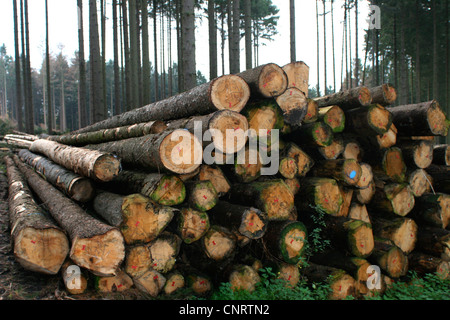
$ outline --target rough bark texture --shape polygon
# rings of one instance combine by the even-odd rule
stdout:
[[[121,114],[78,130],[73,133],[81,133],[130,125],[137,123],[159,120],[164,121],[190,117],[194,115],[201,114],[205,115],[218,110],[225,109],[240,112],[247,102],[250,96],[250,91],[249,87],[243,79],[236,75],[224,75],[205,84],[198,86],[174,96]]]
[[[397,99],[397,92],[395,88],[390,84],[385,83],[379,86],[369,88],[372,98],[372,103],[380,104],[381,105],[385,106],[392,105]]]
[[[86,146],[86,148],[103,152],[115,153],[120,158],[124,165],[140,167],[158,172],[162,171],[167,172],[171,172],[180,174],[189,173],[197,169],[201,164],[203,152],[202,146],[199,140],[192,134],[185,130],[179,129],[169,131],[164,131],[159,134],[153,134],[137,138],[132,138],[111,142]]]
[[[36,171],[45,177],[45,179],[62,191],[72,199],[81,202],[86,202],[92,199],[95,193],[93,185],[90,180],[60,166],[48,159],[39,155],[33,153],[25,149],[19,151],[18,155],[22,161],[33,167]]]
[[[68,234],[71,241],[70,258],[79,266],[85,268],[98,275],[114,275],[118,267],[123,260],[125,255],[124,239],[119,230],[96,219],[85,212],[82,208],[62,194],[49,183],[44,180],[36,173],[27,167],[16,157],[14,161],[24,175],[25,175],[29,185],[47,207],[49,212],[58,223]]]
[[[109,181],[119,174],[121,162],[112,154],[88,149],[68,146],[52,141],[40,139],[33,142],[29,149],[32,152],[43,154],[48,158],[58,164],[80,175],[100,181]]]
[[[372,103],[372,99],[369,88],[363,86],[345,90],[332,94],[314,99],[318,104],[319,107],[324,107],[333,105],[337,105],[345,110],[349,110],[355,108],[362,107],[360,106],[367,107]]]
[[[20,171],[14,163],[13,159],[8,156],[4,159],[6,164],[9,189],[8,203],[9,207],[9,220],[14,249],[14,255],[17,260],[25,269],[36,272],[53,275],[58,273],[68,254],[69,250],[69,242],[65,233],[58,225],[54,223],[45,211],[36,203],[25,179]]]

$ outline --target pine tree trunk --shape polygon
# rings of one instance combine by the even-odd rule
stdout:
[[[16,107],[17,105],[16,113],[17,117],[18,131],[23,131],[23,108],[22,89],[21,68],[20,62],[19,45],[19,37],[18,35],[19,31],[18,23],[18,19],[17,14],[18,16],[17,0],[13,0],[14,20],[14,32],[15,54],[15,69],[16,91]]]
[[[195,23],[194,0],[186,0],[182,2],[182,31],[183,35],[182,40],[182,51],[184,79],[184,89],[189,90],[197,86],[196,62],[195,47]]]

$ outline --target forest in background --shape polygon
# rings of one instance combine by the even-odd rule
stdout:
[[[48,52],[48,28],[45,53],[40,70],[30,68],[29,39],[28,0],[13,0],[14,10],[15,48],[7,48],[3,45],[0,49],[0,116],[16,124],[19,131],[57,133],[72,131],[116,114],[139,107],[184,91],[223,74],[240,72],[241,60],[245,62],[246,70],[259,65],[259,51],[264,49],[264,42],[269,41],[276,35],[279,9],[269,0],[110,0],[76,0],[79,17],[89,18],[79,24],[79,50],[69,59],[62,44],[59,52]],[[400,93],[396,104],[406,104],[435,99],[449,112],[450,98],[449,69],[449,0],[372,0],[316,0],[316,31],[308,26],[307,32],[317,32],[317,43],[303,44],[301,36],[302,22],[295,19],[295,6],[301,6],[303,2],[290,0],[291,30],[289,39],[291,46],[291,61],[302,60],[294,51],[298,43],[317,51],[317,66],[310,65],[310,73],[317,73],[317,84],[310,83],[310,96],[318,96],[361,85],[372,86],[387,82],[392,83]],[[209,33],[210,74],[205,75],[196,69],[195,46],[195,29],[199,19],[207,21]],[[369,17],[358,15],[358,7],[367,2],[380,7],[382,28],[366,30],[354,27]],[[112,33],[114,41],[114,59],[105,61],[106,33]],[[345,10],[345,17],[333,16],[333,9],[342,5]],[[343,28],[343,39],[334,39],[334,28]],[[319,26],[326,30],[325,25],[331,25],[331,33],[319,33]],[[106,30],[106,19],[112,19],[113,30]],[[365,43],[358,43],[358,32],[364,32]],[[89,39],[83,39],[83,28],[88,28]],[[107,6],[112,6],[112,16],[106,16]],[[364,56],[359,55],[360,47],[364,47]],[[338,63],[343,71],[336,75]],[[333,82],[327,83],[331,73]],[[340,53],[334,49],[343,47]]]

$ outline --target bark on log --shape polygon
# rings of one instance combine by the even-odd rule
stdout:
[[[118,228],[122,233],[126,244],[147,243],[158,237],[168,225],[174,217],[176,210],[170,207],[158,205],[149,198],[139,194],[133,194],[126,196],[108,192],[100,192],[95,198],[93,202],[94,210],[111,225]]]
[[[331,240],[334,245],[344,250],[353,256],[363,258],[370,256],[374,248],[374,238],[371,224],[360,220],[355,220],[345,217],[338,217],[328,216],[325,221],[326,225],[324,232],[326,238]]]
[[[290,218],[294,205],[294,197],[289,188],[280,178],[272,180],[257,182],[253,182],[249,184],[237,184],[232,187],[227,197],[228,201],[238,204],[256,207],[263,212],[267,213],[269,221],[278,220],[285,220]]]
[[[417,250],[440,258],[450,263],[450,231],[436,227],[425,226],[419,225],[416,247]]]
[[[247,119],[244,115],[234,111],[228,110],[220,110],[213,113],[201,116],[195,116],[184,119],[178,119],[167,123],[167,130],[186,129],[197,137],[203,144],[203,149],[207,148],[212,143],[215,151],[218,151],[227,154],[234,154],[243,148],[248,140],[247,131],[249,128],[249,124]]]
[[[123,113],[73,132],[74,133],[80,133],[93,131],[130,125],[137,123],[159,120],[164,121],[185,118],[195,115],[205,115],[215,111],[225,109],[240,112],[247,102],[250,97],[250,89],[246,82],[240,77],[236,75],[224,75],[209,82],[195,87],[189,90],[163,100],[129,111]]]
[[[69,250],[69,242],[65,233],[57,224],[53,222],[45,211],[36,203],[25,179],[11,157],[8,156],[4,158],[6,165],[9,188],[8,193],[9,220],[14,254],[15,258],[25,269],[40,273],[53,275],[58,273],[68,254]]]
[[[288,88],[297,88],[303,92],[306,97],[308,97],[309,77],[309,71],[310,69],[308,65],[302,61],[297,61],[286,64],[282,68],[287,75],[288,83]]]
[[[157,120],[148,122],[133,124],[132,125],[95,131],[76,134],[67,134],[59,136],[50,136],[46,138],[49,140],[54,141],[62,144],[74,146],[85,146],[85,145],[101,143],[120,140],[130,138],[159,133],[165,130],[168,126],[162,121]]]
[[[316,98],[313,99],[318,103],[319,107],[325,107],[333,105],[337,105],[346,111],[352,109],[360,107],[365,107],[369,106],[372,102],[372,97],[369,88],[362,86],[360,87],[352,88],[328,95]]]
[[[209,216],[206,212],[200,211],[192,208],[186,207],[180,208],[180,214],[174,219],[176,223],[174,228],[176,232],[186,244],[190,244],[202,238],[210,228],[210,221]]]
[[[238,205],[223,201],[219,201],[215,207],[211,209],[210,214],[213,224],[217,224],[225,227],[233,231],[236,231],[240,234],[251,239],[258,239],[265,235],[269,221],[267,214],[256,208]]]
[[[198,180],[201,181],[209,180],[213,185],[217,192],[219,197],[221,197],[228,193],[231,187],[231,185],[228,179],[225,175],[222,170],[219,166],[214,166],[202,165],[198,174],[197,177]]]
[[[372,223],[375,236],[386,239],[390,240],[406,254],[410,253],[414,250],[417,239],[417,233],[418,227],[416,223],[413,219],[407,218],[384,219],[372,215]]]
[[[450,275],[450,263],[439,258],[416,251],[414,251],[408,255],[409,269],[417,272],[419,276],[423,276],[427,274],[436,274],[441,280],[449,279]]]
[[[46,158],[33,153],[26,149],[21,149],[18,154],[21,160],[31,166],[48,181],[75,201],[84,202],[88,202],[93,198],[95,191],[91,180],[74,173]]]
[[[361,177],[362,173],[361,167],[357,161],[353,159],[337,159],[335,160],[327,160],[317,163],[314,167],[311,172],[312,176],[333,178],[346,186],[355,186],[359,181]]]
[[[397,143],[397,147],[401,148],[405,164],[409,167],[415,167],[419,168],[424,169],[431,165],[433,158],[433,147],[434,145],[432,141],[422,140],[415,140],[408,142],[401,142]]]
[[[309,123],[305,124],[287,135],[287,139],[297,144],[298,145],[310,147],[320,147],[329,146],[333,141],[334,135],[330,127],[323,122],[317,121],[318,122]]]
[[[377,104],[373,104],[367,107],[361,107],[345,111],[346,121],[346,127],[347,131],[358,135],[367,136],[373,136],[385,134],[389,129],[393,122],[393,118],[391,114],[389,109]]]
[[[203,181],[189,181],[185,182],[186,186],[187,202],[190,207],[197,210],[203,211],[207,211],[213,208],[218,203],[219,197],[217,192],[210,180],[205,180]]]
[[[348,274],[343,270],[340,269],[313,263],[309,263],[308,267],[302,269],[302,274],[307,277],[308,282],[313,283],[321,283],[326,282],[330,287],[330,291],[328,299],[333,300],[341,300],[346,298],[349,296],[356,296],[356,288],[357,284],[354,278]]]
[[[379,238],[375,238],[375,244],[374,249],[371,255],[368,259],[371,262],[379,266],[389,277],[396,278],[406,275],[408,268],[408,260],[407,256],[403,253],[401,249],[396,246],[389,240]]]
[[[184,202],[186,195],[184,182],[176,175],[157,173],[148,173],[143,171],[131,170],[122,170],[114,180],[104,185],[121,194],[126,194],[139,193],[162,205],[171,206],[177,205]]]
[[[344,131],[345,127],[345,114],[343,110],[339,106],[335,105],[332,106],[319,108],[319,119],[331,127],[333,133],[339,133]]]
[[[386,83],[379,86],[369,88],[372,98],[372,103],[376,103],[381,105],[384,106],[392,105],[396,101],[397,97],[397,93],[396,89],[390,84]]]
[[[162,171],[183,174],[193,172],[199,167],[202,162],[203,154],[202,144],[193,134],[181,129],[165,131],[159,134],[154,134],[136,138],[125,139],[118,141],[86,146],[89,149],[112,153],[116,154],[122,161],[126,165],[135,167],[136,166],[158,172]]]
[[[367,156],[366,161],[371,164],[374,175],[377,179],[382,180],[388,182],[395,182],[400,183],[405,182],[406,178],[407,171],[407,167],[404,161],[403,156],[402,149],[396,146],[383,150],[381,153],[375,153]]]
[[[275,261],[280,260],[290,264],[297,264],[304,254],[308,237],[308,233],[307,229],[303,223],[299,221],[294,221],[289,220],[285,221],[273,221],[269,223],[267,230],[262,239],[262,243],[266,256]]]
[[[63,145],[53,141],[42,139],[40,139],[33,142],[29,149],[31,152],[43,154],[48,158],[58,164],[78,174],[95,180],[105,182],[110,181],[117,176],[120,170],[121,161],[111,154],[94,150]]]
[[[375,213],[382,212],[391,213],[395,214],[399,216],[405,216],[409,214],[413,209],[415,205],[415,199],[410,187],[408,184],[390,183],[383,186],[377,187],[373,198],[368,205],[371,208],[373,208]]]
[[[426,193],[416,199],[417,207],[413,214],[418,220],[427,225],[433,226],[445,229],[450,225],[450,195],[441,193]]]
[[[344,154],[345,148],[344,141],[340,135],[334,135],[334,136],[333,140],[329,146],[322,146],[317,148],[318,153],[322,156],[320,157],[327,160],[334,160]],[[314,149],[311,150],[313,151],[308,150],[309,153],[313,153]]]
[[[88,214],[79,206],[71,200],[66,197],[32,170],[28,168],[15,156],[14,161],[26,178],[30,186],[46,206],[53,217],[58,223],[68,234],[71,241],[70,258],[78,265],[92,272],[97,275],[114,275],[125,256],[125,250],[124,239],[120,231],[116,228],[106,224],[94,218]]]
[[[403,136],[447,136],[449,126],[446,121],[446,116],[439,104],[437,100],[431,100],[431,101],[393,107],[387,108],[392,115],[394,123],[398,131],[398,135]]]
[[[433,148],[433,164],[440,165],[450,166],[450,145],[446,144],[438,144],[440,145],[435,145]]]
[[[273,63],[268,63],[239,73],[238,76],[242,77],[249,86],[251,94],[251,99],[259,99],[275,97],[280,95],[286,91],[288,84],[288,79],[286,74],[281,67]]]
[[[285,123],[293,127],[300,126],[305,118],[308,110],[308,101],[306,96],[301,90],[294,87],[289,87],[285,92],[276,98],[276,101],[278,105],[283,112],[283,119]]]
[[[308,211],[315,210],[319,210],[325,212],[326,214],[334,216],[339,214],[343,201],[342,194],[336,180],[330,178],[316,177],[309,177],[302,180],[301,188],[298,197],[296,197],[296,203],[299,210],[304,210]]]

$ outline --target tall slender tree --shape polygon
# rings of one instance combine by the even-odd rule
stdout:
[[[25,112],[26,110],[25,117],[25,130],[27,133],[34,134],[34,112],[33,103],[32,88],[31,65],[30,50],[29,27],[29,19],[28,4],[28,0],[24,0],[25,27],[25,39],[26,47],[25,51],[26,59],[26,63],[25,68],[27,76],[26,78],[27,84],[26,88],[27,92],[26,97],[27,102],[25,106]]]
[[[90,91],[89,93],[90,101],[91,122],[94,123],[106,119],[104,103],[103,86],[102,71],[100,49],[98,26],[97,4],[95,0],[89,0],[89,41],[90,55],[89,59],[90,63]]]
[[[113,115],[117,115],[121,113],[121,99],[120,95],[121,89],[120,77],[119,60],[119,55],[118,32],[118,25],[117,4],[117,0],[113,0],[112,3],[113,27],[113,41],[114,63],[114,96]]]
[[[358,56],[359,52],[358,39],[358,32],[359,28],[358,21],[358,0],[355,0],[355,85],[358,86],[359,86],[359,60]]]
[[[131,109],[137,108],[139,103],[139,86],[138,75],[139,71],[138,60],[138,47],[137,40],[138,34],[136,16],[136,0],[128,0],[129,6],[129,24],[130,54],[130,76],[131,80],[130,87],[131,92],[130,99]]]
[[[316,27],[317,47],[317,91],[317,95],[320,96],[320,53],[319,49],[320,45],[319,46],[320,41],[319,32],[319,21],[318,4],[318,0],[316,0]]]
[[[46,96],[47,104],[47,109],[46,107],[47,112],[44,116],[46,117],[47,131],[49,135],[53,135],[53,128],[51,119],[53,111],[51,96],[51,88],[50,65],[49,42],[49,36],[48,13],[48,0],[45,0],[45,8],[46,30],[46,51],[45,55],[46,65],[46,80],[47,98]]]
[[[290,58],[291,62],[295,62],[296,60],[296,43],[295,22],[295,2],[294,0],[290,0]]]
[[[77,0],[78,8],[78,42],[79,46],[78,59],[79,68],[78,101],[79,127],[82,128],[88,125],[88,119],[89,119],[87,110],[86,95],[87,91],[86,74],[85,52],[84,45],[84,37],[83,14],[83,0]],[[52,91],[48,90],[48,100],[50,101]],[[52,122],[50,117],[47,122]]]
[[[233,0],[233,28],[232,26],[233,37],[232,41],[234,42],[233,47],[233,69],[230,73],[239,73],[240,71],[240,0]]]
[[[19,34],[18,19],[18,15],[17,0],[13,0],[14,27],[14,32],[15,54],[15,67],[16,89],[16,114],[18,126],[18,131],[23,131],[23,111],[22,88],[21,69],[19,48],[20,46],[18,32]]]
[[[131,75],[130,52],[129,42],[128,19],[128,11],[127,4],[128,0],[122,0],[122,22],[123,42],[125,66],[125,101],[126,111],[131,110]]]
[[[183,35],[182,42],[182,53],[184,70],[184,89],[189,90],[197,85],[196,75],[195,40],[195,17],[194,0],[182,0],[182,31]]]
[[[328,87],[327,86],[327,45],[326,36],[327,32],[326,25],[326,14],[327,16],[326,7],[326,0],[323,0],[323,22],[324,46],[324,93],[326,96]]]
[[[157,14],[158,2],[157,0],[153,0],[153,13],[152,11],[153,19],[153,28],[154,50],[154,77],[155,97],[155,101],[158,101],[160,96],[159,93],[159,82],[158,61],[158,49],[157,42],[158,44],[157,37]]]
[[[141,2],[142,28],[142,62],[143,66],[142,71],[143,95],[143,105],[150,104],[151,100],[151,82],[150,78],[151,74],[150,65],[149,40],[148,17],[148,4],[146,0]]]
[[[217,62],[217,26],[215,12],[215,0],[209,0],[208,3],[208,10],[207,8],[208,16],[209,40],[209,55],[210,61],[209,65],[210,73],[210,80],[216,78],[218,74],[217,67],[218,63]]]

